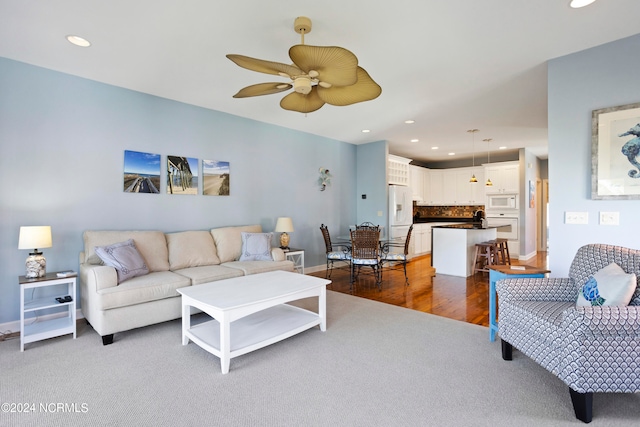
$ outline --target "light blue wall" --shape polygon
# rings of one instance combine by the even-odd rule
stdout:
[[[640,249],[637,228],[640,200],[607,201],[591,200],[591,112],[596,109],[640,102],[640,34],[634,36],[550,61],[548,66],[549,168],[550,197],[549,202],[550,209],[549,224],[550,228],[549,249],[550,269],[554,277],[565,276],[577,249],[586,243],[605,243]],[[564,225],[564,215],[566,211],[589,212],[589,225]],[[620,211],[620,226],[598,226],[600,211]]]
[[[357,146],[357,223],[369,222],[381,225],[385,228],[385,234],[388,230],[388,202],[387,167],[388,144],[385,140]],[[367,198],[362,200],[362,194],[366,194]],[[381,211],[382,215],[378,215]]]
[[[82,231],[89,229],[154,229],[174,231],[260,223],[265,231],[272,231],[278,216],[292,216],[295,230],[291,235],[291,246],[306,249],[306,266],[324,265],[324,246],[319,228],[323,222],[333,230],[345,229],[356,220],[356,146],[350,144],[148,95],[0,58],[0,142],[2,149],[0,160],[0,313],[0,324],[19,319],[19,290],[16,277],[24,274],[24,261],[29,252],[16,249],[20,225],[52,225],[53,247],[44,250],[48,271],[78,270],[78,254],[82,249]],[[166,154],[229,161],[231,174],[231,196],[210,196],[129,194],[123,192],[123,150],[131,150],[161,154],[165,172]],[[317,183],[320,167],[329,168],[333,176],[332,185],[322,193]]]

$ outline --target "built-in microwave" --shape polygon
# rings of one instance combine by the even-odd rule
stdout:
[[[517,194],[488,194],[487,197],[487,201],[486,210],[503,211],[516,211],[519,209],[518,196]]]

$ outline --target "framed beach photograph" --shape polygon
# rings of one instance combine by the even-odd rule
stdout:
[[[640,103],[624,105],[596,110],[592,111],[592,199],[606,200],[611,199],[640,199]]]
[[[197,195],[198,183],[198,159],[178,156],[167,156],[167,194],[184,194]]]
[[[225,161],[207,160],[202,160],[203,170],[203,195],[219,195],[226,196],[230,195],[230,173],[229,162]]]
[[[160,190],[160,165],[161,159],[159,154],[141,152],[124,150],[124,173],[123,178],[124,192],[133,193],[142,193],[159,194]]]

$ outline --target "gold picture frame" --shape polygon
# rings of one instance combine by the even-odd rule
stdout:
[[[592,111],[592,175],[591,198],[596,200],[635,199],[640,199],[640,103],[634,103],[625,105],[600,109]]]

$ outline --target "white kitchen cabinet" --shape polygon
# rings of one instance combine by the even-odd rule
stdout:
[[[444,181],[444,170],[429,170],[427,173],[429,177],[429,181],[428,194],[424,194],[427,196],[424,200],[427,204],[432,205],[444,205],[444,189],[443,185]]]
[[[519,193],[519,163],[515,162],[504,162],[500,163],[492,164],[489,166],[485,166],[485,180],[490,179],[494,185],[486,187],[486,194],[515,193]]]
[[[422,167],[410,165],[409,167],[410,173],[410,180],[411,184],[412,196],[413,200],[417,202],[424,202],[424,195],[425,191],[424,182],[425,181],[424,177],[427,170]]]
[[[389,154],[388,157],[387,173],[388,179],[388,184],[393,185],[397,185],[410,186],[410,179],[409,164],[412,160],[405,158]]]
[[[455,170],[455,181],[456,185],[455,192],[455,205],[471,205],[484,204],[485,200],[484,181],[483,182],[484,173],[482,167],[476,167],[472,168],[463,168]],[[472,184],[470,180],[474,174],[478,182]]]
[[[417,256],[423,255],[429,253],[431,250],[431,223],[424,223],[422,224],[414,224],[414,228],[412,234],[411,240],[413,243],[414,255]]]

